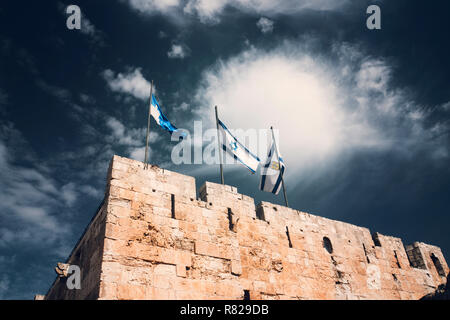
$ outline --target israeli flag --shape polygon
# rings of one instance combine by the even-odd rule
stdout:
[[[164,115],[161,110],[159,104],[153,94],[152,95],[150,112],[153,117],[155,120],[162,128],[171,133],[176,132],[179,130],[173,125],[171,123]]]
[[[270,149],[269,150],[266,162],[262,164],[261,173],[260,189],[263,191],[270,192],[277,195],[281,187],[282,181],[282,175],[284,175],[285,165],[283,160],[279,152],[278,148],[276,149],[275,141],[273,141]]]
[[[252,153],[233,136],[225,125],[219,120],[218,120],[220,136],[221,136],[221,143],[223,150],[229,154],[235,159],[242,163],[245,166],[253,173],[257,170],[260,160],[257,156]]]

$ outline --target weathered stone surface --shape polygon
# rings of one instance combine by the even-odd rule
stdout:
[[[208,182],[200,188],[198,201],[193,178],[152,166],[145,170],[142,162],[114,156],[109,169],[105,200],[66,263],[79,265],[82,273],[81,290],[68,290],[62,279],[57,278],[47,294],[45,299],[243,299],[245,290],[249,291],[251,299],[418,299],[443,288],[449,270],[441,249],[419,242],[404,247],[401,239],[376,233],[372,235],[368,229],[325,218],[266,202],[256,205],[251,197],[239,194],[237,188]]]
[[[81,289],[73,290],[68,289],[66,283],[67,278],[58,276],[45,296],[46,300],[61,299],[98,299],[100,290],[100,277],[102,266],[104,262],[104,255],[103,250],[105,242],[105,233],[108,201],[103,201],[89,225],[73,250],[65,264],[70,265],[76,265],[80,267],[81,275]]]

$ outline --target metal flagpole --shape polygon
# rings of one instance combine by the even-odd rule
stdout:
[[[151,109],[153,90],[153,80],[151,81],[150,96],[150,100],[148,118],[148,122],[146,138],[145,158],[144,164],[145,162],[144,168],[148,169],[148,163],[149,157],[148,153],[149,143],[149,138],[151,118]]]
[[[289,207],[286,192],[284,180],[283,173],[281,169],[281,164],[279,158],[278,149],[276,143],[275,137],[274,135],[273,128],[271,125],[271,127],[273,142],[275,146],[275,150],[278,161],[279,168],[281,177],[282,183],[283,192],[285,201],[286,207]]]
[[[219,151],[218,149],[219,154],[220,168],[221,184],[224,185],[223,164],[222,166],[222,149],[219,136],[220,136],[219,130],[219,126],[218,111],[217,106],[215,106],[215,112],[217,131],[218,145]]]

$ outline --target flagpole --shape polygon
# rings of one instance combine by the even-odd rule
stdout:
[[[220,168],[221,184],[224,185],[224,176],[223,172],[222,155],[222,148],[220,142],[219,135],[220,137],[219,128],[218,109],[216,105],[215,107],[215,113],[217,130],[218,148],[219,156]]]
[[[148,118],[148,123],[146,137],[145,159],[144,164],[145,162],[144,168],[148,169],[148,163],[149,157],[148,153],[149,145],[149,139],[151,119],[151,108],[153,92],[153,80],[151,81],[150,96],[150,100]]]
[[[275,137],[274,135],[273,128],[271,125],[271,127],[273,142],[275,146],[275,151],[277,156],[279,169],[280,171],[281,178],[283,191],[285,202],[286,207],[289,207],[287,197],[284,180],[283,173],[283,172],[281,169],[281,164],[279,159],[278,149],[276,143]]]

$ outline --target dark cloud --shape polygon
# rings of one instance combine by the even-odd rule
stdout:
[[[402,0],[392,1],[231,1],[217,2],[186,0],[153,1],[141,0],[79,1],[84,19],[82,31],[67,30],[64,9],[70,2],[29,2],[25,11],[22,4],[11,1],[3,5],[0,14],[0,172],[2,183],[0,250],[0,298],[32,298],[35,293],[45,293],[54,278],[52,267],[67,256],[101,201],[108,162],[114,153],[142,160],[148,109],[148,84],[155,80],[157,97],[165,114],[179,127],[193,129],[193,120],[204,119],[204,130],[211,124],[214,104],[220,103],[221,113],[231,126],[243,126],[236,116],[247,112],[246,121],[263,125],[268,116],[254,111],[257,101],[263,109],[267,100],[282,112],[275,121],[281,123],[282,149],[287,165],[287,190],[292,208],[364,226],[382,233],[402,237],[406,243],[419,240],[440,246],[448,257],[450,241],[447,235],[450,182],[449,161],[450,92],[447,31],[448,2],[427,4]],[[195,176],[199,187],[205,180],[218,181],[218,169],[214,166],[175,165],[170,162],[170,150],[175,144],[167,133],[152,126],[151,161],[164,167]],[[249,175],[244,167],[225,166],[225,181],[258,200],[283,203],[282,197],[257,191],[258,175]],[[365,26],[366,7],[374,2],[382,8],[382,30],[369,31]],[[330,124],[337,127],[338,139],[329,133]],[[320,137],[333,138],[332,149]],[[323,150],[333,151],[317,161]],[[300,131],[304,134],[294,139],[289,135]],[[304,108],[289,108],[297,103]],[[330,120],[330,109],[336,118]]]

